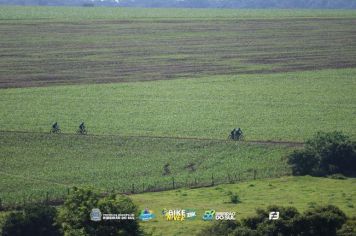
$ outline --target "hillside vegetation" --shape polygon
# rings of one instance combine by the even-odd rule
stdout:
[[[131,196],[138,205],[143,209],[147,207],[155,212],[157,216],[156,220],[140,224],[144,227],[146,232],[153,232],[153,235],[182,235],[186,234],[195,235],[202,229],[212,225],[212,222],[204,222],[202,218],[204,211],[213,209],[217,211],[237,211],[237,220],[254,215],[256,208],[264,208],[270,205],[292,206],[297,208],[300,211],[304,211],[313,206],[327,204],[334,204],[344,211],[350,217],[355,217],[356,193],[356,179],[339,180],[311,177],[307,176],[305,177],[287,177],[276,179],[269,179],[252,181],[236,184],[221,185],[216,187],[195,189],[190,190],[188,189],[174,190],[165,192],[140,194]],[[181,209],[192,208],[197,210],[197,219],[189,221],[179,222],[172,222],[166,221],[161,215],[162,208],[173,209]],[[230,203],[230,197],[231,193],[235,193],[240,197],[241,203],[236,204]]]

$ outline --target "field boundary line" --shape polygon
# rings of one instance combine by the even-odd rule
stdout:
[[[202,137],[202,138],[195,137],[173,136],[161,136],[139,135],[131,135],[109,134],[88,134],[84,136],[95,137],[115,137],[138,138],[143,138],[166,139],[188,140],[205,141],[213,141],[230,142],[234,142],[231,140],[226,139],[210,138],[206,138]],[[247,144],[273,145],[280,145],[292,147],[302,147],[304,144],[304,142],[292,141],[283,141],[263,140],[249,140],[245,141],[238,141],[237,143],[239,142]],[[30,133],[37,134],[49,134],[49,133],[34,131],[18,131],[0,130],[0,133],[21,133],[32,134]],[[77,134],[73,133],[62,133],[58,134],[52,134],[54,135],[77,136]]]

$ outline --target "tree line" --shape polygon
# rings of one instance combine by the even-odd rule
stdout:
[[[352,0],[133,0],[103,0],[105,1],[97,0],[0,0],[0,4],[15,5],[33,5],[56,6],[110,6],[133,7],[163,8],[167,7],[174,8],[237,8],[287,8],[328,9],[356,9],[356,1]]]
[[[355,235],[356,229],[355,219],[347,217],[344,212],[337,207],[332,205],[319,205],[311,207],[301,214],[295,207],[275,206],[268,206],[267,209],[257,209],[255,215],[235,221],[224,221],[216,222],[202,230],[198,235],[201,236],[211,236],[215,235],[228,236],[264,236],[268,235],[295,236],[342,236]],[[279,212],[279,220],[269,220],[269,212]]]

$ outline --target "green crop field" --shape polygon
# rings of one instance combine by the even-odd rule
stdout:
[[[134,193],[173,189],[168,192],[136,194],[131,196],[141,208],[150,207],[158,213],[164,207],[182,207],[197,208],[200,215],[205,208],[236,210],[240,217],[252,214],[255,207],[276,204],[293,205],[300,209],[320,203],[334,203],[352,217],[355,203],[355,179],[338,180],[303,177],[270,178],[291,175],[285,157],[318,131],[341,131],[356,140],[356,11],[284,10],[222,10],[31,7],[0,7],[0,198],[3,205],[11,207],[30,201],[64,199],[70,186],[91,186],[102,192],[112,191]],[[194,233],[207,224],[201,221],[183,222],[176,227],[160,219],[142,225],[146,232],[156,235]],[[227,141],[230,130],[241,126],[246,142]],[[243,203],[235,205],[227,203],[229,191],[238,193]],[[88,129],[88,136],[75,135],[79,123],[84,121]],[[62,134],[49,134],[51,126],[56,120],[62,129]],[[187,188],[214,185],[212,188],[192,189]],[[5,218],[2,212],[0,222]]]
[[[250,181],[238,184],[221,185],[216,187],[204,188],[190,190],[188,189],[183,189],[164,192],[139,194],[131,196],[141,209],[148,208],[156,214],[156,219],[141,224],[146,231],[155,235],[194,235],[200,230],[213,222],[204,222],[202,218],[204,211],[213,209],[217,211],[237,212],[237,219],[253,215],[256,208],[264,208],[270,205],[295,206],[299,211],[303,211],[313,206],[320,204],[334,204],[341,208],[349,217],[356,217],[355,209],[356,203],[356,179],[339,180],[310,177],[286,177],[284,178]],[[195,209],[198,217],[194,220],[189,220],[181,222],[167,222],[161,214],[163,208],[170,209]],[[233,204],[230,201],[230,193],[235,193],[240,197],[241,203]]]
[[[291,172],[282,158],[290,151],[285,148],[242,144],[226,141],[193,140],[103,136],[52,135],[48,134],[7,133],[0,132],[0,139],[1,150],[0,157],[0,194],[4,205],[39,199],[44,200],[48,191],[51,198],[62,198],[70,186],[94,186],[104,193],[113,190],[120,192],[141,191],[157,190],[167,188],[173,188],[172,178],[174,177],[175,187],[209,185],[212,181],[212,174],[215,184],[254,178],[264,178],[285,175]],[[169,173],[164,173],[164,164],[169,164]],[[256,170],[256,177],[252,172]]]
[[[356,91],[355,69],[308,71],[306,72],[229,76],[219,76],[200,79],[109,84],[98,85],[60,86],[55,87],[4,89],[0,90],[1,102],[0,130],[13,131],[49,132],[52,123],[58,121],[64,133],[75,133],[80,121],[85,121],[91,134],[112,134],[144,136],[193,137],[203,138],[226,139],[231,129],[238,126],[243,128],[247,140],[271,140],[302,141],[318,131],[340,130],[353,137],[356,136]]]

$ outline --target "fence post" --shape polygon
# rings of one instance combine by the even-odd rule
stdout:
[[[145,192],[145,185],[146,184],[142,183],[142,192]]]
[[[50,203],[49,202],[49,192],[47,190],[46,195],[46,204]]]
[[[172,186],[174,190],[175,188],[175,180],[173,176],[172,178]]]
[[[135,187],[133,182],[132,184],[132,193],[136,192],[135,191]]]
[[[214,186],[214,177],[212,173],[211,181],[212,179],[211,185]]]
[[[67,188],[67,195],[71,194],[70,193],[70,188]]]
[[[257,171],[255,168],[253,172],[254,176],[253,179],[254,177],[254,181],[255,179],[256,181]]]
[[[3,209],[2,204],[2,199],[0,197],[0,210],[2,210]]]
[[[194,179],[195,186],[197,186],[197,180],[195,176]]]

